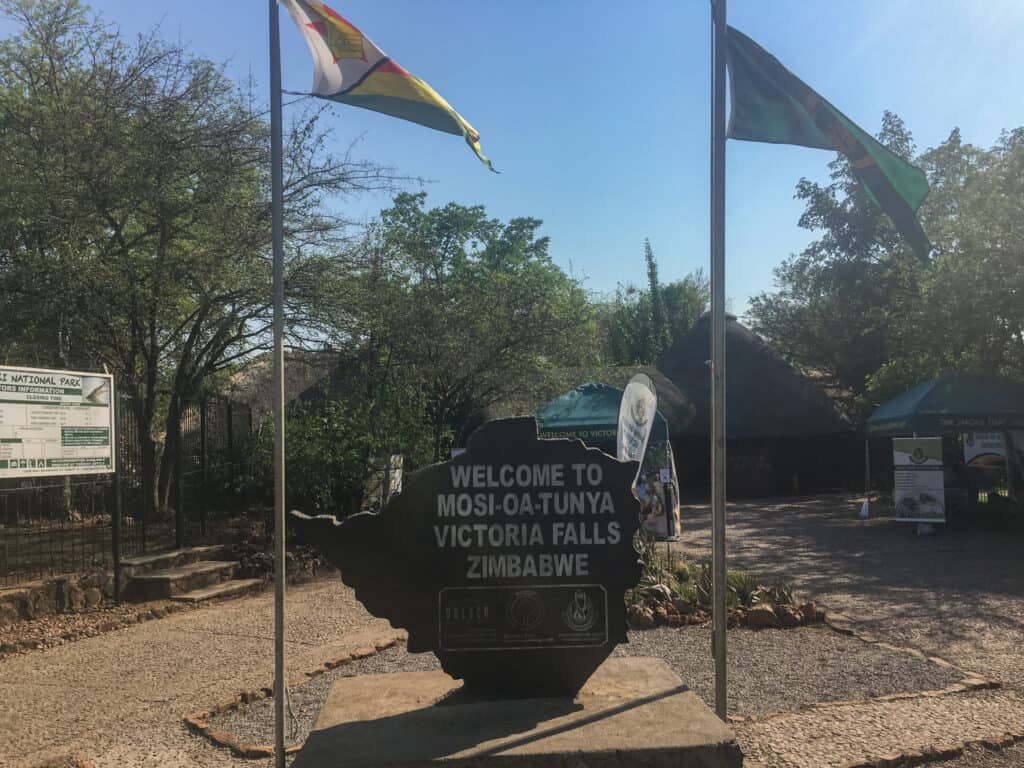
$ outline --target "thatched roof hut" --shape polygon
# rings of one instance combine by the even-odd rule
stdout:
[[[250,405],[255,419],[273,410],[274,394],[273,359],[269,352],[251,360],[232,375],[226,394],[230,399]],[[318,384],[328,380],[341,361],[340,353],[328,351],[290,351],[285,354],[285,403],[300,397]]]
[[[726,383],[727,479],[730,496],[782,495],[855,487],[863,475],[862,448],[854,438],[853,426],[832,401],[816,384],[778,356],[764,340],[729,316],[726,325]],[[671,432],[684,496],[699,497],[708,492],[710,473],[710,318],[706,313],[691,330],[663,353],[657,366],[692,408],[693,418]]]
[[[726,428],[728,440],[740,439],[820,436],[850,433],[853,428],[850,422],[818,387],[775,353],[764,340],[728,315],[726,326]],[[680,437],[709,437],[711,409],[710,386],[710,317],[706,313],[687,334],[680,338],[659,358],[657,367],[693,407],[693,419],[673,433]]]

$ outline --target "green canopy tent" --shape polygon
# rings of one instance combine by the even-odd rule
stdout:
[[[604,384],[592,382],[582,384],[550,401],[539,410],[537,417],[540,438],[574,438],[582,440],[587,446],[597,448],[614,456],[617,451],[618,416],[623,390]],[[653,513],[645,519],[643,525],[660,537],[676,537],[679,523],[679,485],[669,437],[669,423],[660,408],[653,423],[644,464],[649,467],[654,462],[669,469],[671,480],[661,486],[661,491],[643,489],[656,488],[641,481],[642,492],[656,493],[664,506],[664,514]]]
[[[984,375],[964,373],[950,373],[918,385],[881,406],[865,422],[865,452],[866,492],[870,494],[870,470],[869,439],[978,432],[1002,432],[1008,434],[1024,429],[1024,384]],[[1007,477],[1013,487],[1013,473],[1008,466]]]
[[[951,373],[926,382],[915,387],[878,408],[866,421],[866,435],[870,438],[909,436],[916,434],[931,434],[1024,429],[1024,385],[988,376],[963,373]]]
[[[550,438],[579,438],[588,446],[598,448],[615,456],[619,409],[623,390],[603,384],[590,382],[582,384],[550,401],[539,410],[537,417],[540,436]],[[650,438],[651,444],[667,442],[669,433],[667,420],[659,409]]]

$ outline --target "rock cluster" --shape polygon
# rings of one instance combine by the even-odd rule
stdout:
[[[138,604],[103,605],[96,608],[75,613],[60,613],[44,615],[31,620],[20,620],[6,627],[0,627],[0,659],[12,654],[54,647],[64,643],[98,635],[150,620],[163,618],[172,613],[198,607],[191,604],[164,600]]]
[[[97,572],[84,575],[68,575],[28,585],[5,593],[0,599],[0,628],[22,620],[30,620],[57,613],[75,613],[94,608],[114,597],[114,578],[111,572]]]
[[[645,590],[642,601],[627,606],[627,618],[632,629],[644,629],[656,626],[666,626],[675,627],[693,624],[702,624],[711,620],[711,614],[706,610],[683,599],[674,598],[670,589],[659,583]],[[779,628],[786,629],[824,621],[825,612],[811,600],[798,605],[757,603],[747,608],[743,607],[728,609],[727,626],[731,628],[744,627],[755,629]]]
[[[269,548],[261,548],[250,542],[245,542],[229,547],[230,556],[239,560],[239,570],[238,574],[240,578],[260,578],[269,583],[274,577],[274,554]],[[286,573],[289,583],[302,583],[314,580],[322,570],[334,570],[319,553],[306,545],[290,546],[286,554]]]

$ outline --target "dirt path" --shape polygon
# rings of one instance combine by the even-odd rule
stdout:
[[[186,612],[50,649],[12,657],[0,662],[0,699],[3,703],[4,738],[0,740],[0,766],[33,766],[59,755],[75,752],[93,761],[96,767],[260,765],[251,761],[234,761],[227,752],[213,748],[206,740],[189,734],[181,724],[182,714],[213,705],[243,690],[270,684],[273,676],[272,593],[266,593],[204,610]],[[291,589],[288,596],[287,634],[289,675],[309,670],[390,630],[387,623],[370,617],[339,580],[333,580]]]

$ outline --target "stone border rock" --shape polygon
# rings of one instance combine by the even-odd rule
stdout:
[[[112,571],[96,570],[84,574],[68,573],[28,582],[0,591],[0,626],[9,626],[21,620],[29,620],[53,614],[81,612],[108,603],[114,596],[114,575]]]
[[[727,628],[772,629],[790,629],[826,621],[826,612],[813,601],[806,601],[798,605],[767,603],[758,603],[748,607],[731,608],[727,610]],[[642,631],[660,626],[676,627],[705,624],[713,619],[710,613],[686,600],[665,598],[661,601],[648,604],[636,603],[627,605],[627,619],[630,629]]]
[[[955,683],[941,689],[910,691],[881,695],[864,699],[817,702],[803,705],[793,710],[766,713],[758,715],[728,715],[728,722],[738,724],[760,722],[807,711],[856,706],[881,702],[888,702],[937,697],[996,688],[1000,687],[1000,683],[980,678],[966,678],[959,683]]]
[[[91,627],[63,633],[52,638],[60,643],[71,642],[104,633],[121,629],[154,619],[161,619],[174,613],[200,608],[213,603],[195,604],[165,600],[138,604],[139,610],[128,614],[120,615]],[[4,643],[0,643],[0,660],[12,654],[52,647],[37,639],[31,639]]]
[[[963,755],[967,748],[978,747],[998,751],[1024,741],[1024,731],[1012,733],[1008,732],[1001,735],[956,743],[931,745],[920,749],[885,755],[845,764],[842,768],[903,768],[954,759]]]
[[[918,649],[898,646],[882,641],[877,637],[868,633],[861,632],[855,628],[853,620],[849,617],[840,613],[830,612],[825,615],[825,624],[832,630],[841,634],[853,637],[860,641],[894,653],[900,653],[944,667],[952,669],[965,676],[965,683],[972,683],[976,684],[968,690],[1000,687],[1001,683],[995,680],[990,680],[979,674],[962,668],[946,660],[936,656],[929,656]]]
[[[243,741],[226,731],[212,726],[208,720],[214,716],[235,710],[244,704],[272,697],[274,693],[272,685],[245,691],[215,705],[210,709],[186,714],[182,720],[188,730],[206,738],[215,746],[227,749],[236,757],[248,759],[266,759],[274,756],[275,750],[273,744],[256,744]],[[331,670],[374,655],[405,641],[406,635],[405,630],[394,630],[389,634],[374,639],[372,645],[361,646],[339,657],[329,660],[312,671],[297,674],[287,681],[289,686],[300,685],[319,675]],[[293,754],[302,748],[304,742],[286,746],[285,754]]]

